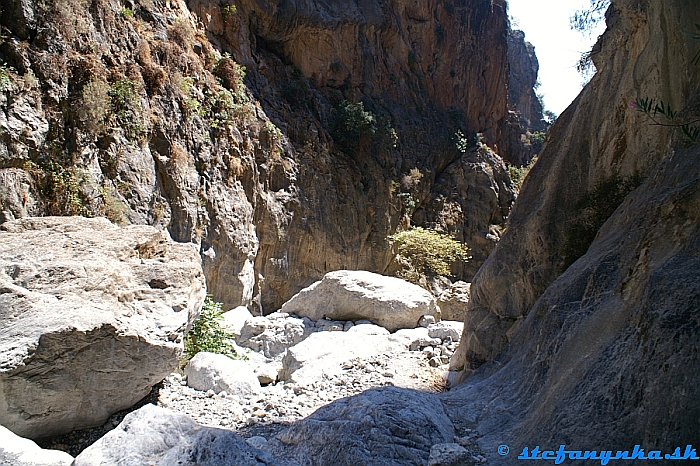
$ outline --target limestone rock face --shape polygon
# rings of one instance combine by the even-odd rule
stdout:
[[[0,425],[0,465],[15,466],[70,466],[73,462],[73,457],[63,451],[42,449],[37,444],[30,440],[17,436],[8,429]]]
[[[205,352],[198,352],[189,362],[185,368],[184,372],[187,377],[187,384],[191,387],[203,391],[213,390],[216,394],[225,391],[229,394],[242,396],[259,393],[260,385],[258,378],[253,369],[244,360],[234,360],[225,355]]]
[[[552,283],[534,305],[506,350],[492,363],[485,364],[463,384],[451,390],[444,399],[449,412],[464,418],[477,417],[483,451],[496,451],[498,444],[520,445],[555,444],[568,437],[599,451],[606,445],[647,445],[646,450],[674,451],[677,446],[689,445],[699,436],[700,390],[696,375],[700,369],[697,352],[700,330],[697,320],[700,295],[700,147],[681,151],[661,161],[644,184],[632,193],[604,225],[588,252]],[[499,464],[515,465],[520,462],[512,458]]]
[[[137,2],[130,7],[134,17],[124,17],[122,4],[104,3],[94,9],[86,2],[47,3],[28,0],[4,1],[0,22],[12,37],[0,44],[0,61],[14,68],[0,95],[0,221],[29,216],[62,215],[105,215],[121,223],[148,224],[167,230],[176,241],[198,243],[210,293],[228,309],[244,304],[256,315],[273,312],[296,293],[332,270],[357,269],[386,273],[394,257],[385,239],[412,220],[415,225],[438,225],[472,246],[474,260],[454,273],[467,281],[492,249],[514,196],[500,157],[489,157],[472,164],[473,154],[461,153],[454,143],[459,129],[474,147],[476,132],[484,133],[485,143],[498,152],[507,139],[507,17],[504,0],[445,1],[431,0],[419,4],[412,0],[328,2],[248,0],[235,1],[235,9],[209,0]],[[373,114],[381,134],[355,154],[343,145],[333,130],[338,109],[344,100],[362,105]],[[479,202],[438,202],[444,191],[454,185],[478,192]],[[247,66],[244,74],[235,64]]]
[[[548,140],[536,164],[530,172],[509,218],[506,232],[496,248],[474,278],[460,351],[452,361],[454,367],[474,368],[492,359],[503,350],[545,289],[579,256],[585,253],[596,232],[583,241],[577,237],[580,227],[579,220],[588,214],[580,203],[584,196],[605,185],[636,184],[647,177],[664,156],[671,129],[652,125],[642,113],[630,108],[630,102],[643,97],[662,99],[678,110],[684,106],[700,78],[700,68],[690,65],[694,52],[687,46],[687,37],[682,32],[695,29],[692,19],[700,15],[700,5],[691,1],[647,2],[613,1],[608,16],[609,27],[594,49],[593,59],[598,71],[576,100],[558,119],[550,129]],[[661,65],[672,57],[672,65]],[[670,71],[661,77],[662,69]]]
[[[114,465],[137,466],[145,464],[203,466],[217,466],[225,464],[234,464],[238,466],[282,466],[269,455],[252,447],[236,434],[229,430],[204,427],[198,424],[188,417],[154,405],[148,404],[138,410],[128,414],[119,426],[82,452],[75,460],[74,466]]]
[[[519,30],[510,30],[508,36],[508,56],[509,70],[508,101],[509,107],[516,111],[524,127],[532,131],[544,130],[545,126],[543,119],[543,108],[534,90],[538,77],[539,65],[533,45],[525,40],[525,34]]]
[[[438,315],[439,310],[433,296],[421,287],[393,277],[388,277],[364,271],[343,271],[328,272],[322,280],[304,289],[283,305],[282,311],[295,314],[316,321],[326,318],[336,320],[359,320],[366,319],[392,332],[404,328],[416,328],[423,315]]]
[[[114,412],[131,406],[176,367],[182,350],[183,333],[197,316],[205,295],[204,278],[196,250],[192,245],[173,243],[166,234],[148,226],[117,227],[105,219],[74,217],[23,218],[4,223],[0,231],[0,403],[0,423],[20,435],[32,438],[47,437],[101,424]]]

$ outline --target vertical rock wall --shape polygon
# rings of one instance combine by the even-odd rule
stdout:
[[[4,78],[0,95],[0,202],[3,220],[30,215],[103,215],[119,223],[149,224],[168,229],[174,240],[199,243],[209,290],[229,308],[244,303],[269,312],[328,271],[338,269],[387,270],[393,258],[386,237],[410,223],[442,229],[473,246],[475,261],[454,270],[456,278],[469,279],[494,245],[515,195],[501,158],[476,149],[475,134],[481,132],[492,149],[504,146],[507,110],[507,18],[503,1],[286,2],[153,1],[61,0],[50,4],[13,0],[3,8],[0,53]],[[380,134],[354,152],[331,138],[335,117],[341,101],[360,102],[373,115]],[[462,153],[456,146],[458,129],[470,140],[470,149]],[[457,200],[450,187],[466,195]]]
[[[598,72],[578,97],[551,128],[548,140],[538,161],[528,176],[508,221],[506,234],[476,275],[472,287],[472,299],[459,352],[452,363],[455,368],[474,369],[492,359],[504,349],[546,288],[576,259],[585,253],[595,234],[588,238],[580,237],[581,221],[591,215],[584,196],[598,193],[599,199],[613,199],[622,191],[637,187],[666,155],[671,128],[651,124],[646,116],[629,106],[637,98],[652,97],[670,103],[674,109],[682,108],[699,82],[700,69],[691,63],[695,51],[682,31],[692,31],[700,15],[700,8],[695,2],[678,0],[670,2],[616,0],[607,14],[608,28],[595,47],[593,58]]]

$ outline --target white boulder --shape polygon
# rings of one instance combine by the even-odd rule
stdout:
[[[230,332],[237,336],[239,336],[247,320],[252,319],[253,316],[246,306],[239,306],[222,314],[223,324],[228,330]]]
[[[229,394],[241,396],[259,393],[261,387],[257,376],[252,368],[244,360],[235,360],[224,355],[205,352],[198,352],[189,362],[185,368],[184,372],[187,378],[187,384],[191,387],[203,391],[213,390],[217,394],[225,390]]]
[[[423,315],[439,315],[439,309],[432,294],[418,286],[397,278],[384,276],[365,271],[353,271],[341,270],[326,274],[323,279],[300,291],[281,307],[283,312],[292,313],[317,321],[325,318],[342,321],[366,319],[387,329],[392,332],[402,328],[415,328]]]
[[[446,321],[442,321],[428,326],[428,333],[429,337],[444,340],[449,337],[453,342],[459,342],[463,331],[464,326],[463,322],[450,321]]]
[[[176,368],[182,352],[184,331],[196,318],[205,296],[205,287],[200,258],[194,245],[173,243],[166,232],[147,226],[118,227],[103,218],[63,217],[44,217],[15,219],[0,226],[0,423],[19,435],[36,439],[67,433],[73,430],[102,425],[112,413],[132,406]]]
[[[475,462],[468,450],[456,443],[444,443],[442,444],[432,445],[428,462],[428,466],[473,466]]]
[[[42,449],[33,441],[18,436],[5,427],[0,426],[0,465],[25,466],[70,466],[74,459],[70,454],[61,451]]]
[[[299,344],[289,348],[282,361],[283,366],[279,376],[280,380],[295,382],[301,385],[309,385],[324,378],[339,375],[342,371],[342,363],[355,358],[361,358],[375,356],[405,349],[406,341],[401,338],[396,338],[392,335],[381,335],[353,331],[358,325],[346,332],[321,332],[315,333]]]
[[[261,353],[271,359],[281,355],[290,347],[304,340],[307,336],[316,331],[314,324],[310,319],[303,319],[281,312],[277,312],[266,316],[257,316],[247,320],[241,330],[241,335],[236,339],[237,344]]]

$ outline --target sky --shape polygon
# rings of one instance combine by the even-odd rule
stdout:
[[[540,65],[539,74],[540,87],[536,92],[544,95],[545,110],[550,110],[559,116],[581,91],[584,79],[576,70],[575,66],[582,53],[591,49],[599,35],[603,33],[605,26],[603,20],[590,36],[571,29],[569,19],[575,12],[591,5],[589,0],[508,0],[510,15],[512,19],[511,27],[525,32],[525,40],[533,44]]]

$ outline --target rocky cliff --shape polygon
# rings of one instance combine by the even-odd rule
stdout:
[[[647,178],[657,164],[668,156],[667,146],[672,129],[654,124],[642,113],[633,109],[630,104],[638,98],[651,97],[664,100],[677,110],[683,107],[699,81],[700,69],[690,64],[695,52],[688,44],[683,31],[691,31],[697,6],[691,2],[636,2],[618,1],[608,13],[609,27],[596,46],[593,57],[598,72],[572,105],[562,114],[550,130],[549,141],[523,187],[518,202],[509,218],[507,233],[477,275],[471,289],[472,299],[466,321],[468,327],[463,356],[455,365],[474,368],[496,356],[506,345],[545,289],[577,259],[586,253],[597,231],[629,192]]]
[[[697,119],[700,69],[691,62],[696,51],[682,32],[693,30],[700,17],[700,8],[695,2],[679,0],[670,2],[614,0],[607,14],[608,28],[593,51],[597,74],[551,128],[548,142],[524,185],[500,243],[475,277],[462,342],[451,365],[457,370],[481,368],[447,398],[458,418],[477,419],[485,437],[482,444],[494,450],[499,441],[519,446],[575,444],[593,448],[615,449],[642,443],[649,449],[673,449],[698,437],[697,356],[699,295],[698,290],[698,147],[687,148],[673,128],[655,125],[629,103],[650,96],[684,109],[685,121]]]
[[[388,270],[393,256],[385,237],[410,224],[439,228],[472,246],[474,260],[454,270],[455,277],[469,280],[496,243],[516,194],[501,159],[490,150],[475,148],[477,131],[494,151],[508,148],[508,26],[504,1],[392,2],[268,2],[154,1],[62,0],[52,4],[14,0],[3,6],[0,52],[0,151],[1,209],[4,220],[31,215],[104,215],[116,222],[146,224],[168,229],[174,240],[199,243],[209,290],[228,307],[244,304],[271,311],[329,270],[343,269]]]
[[[538,80],[539,63],[535,54],[535,48],[531,43],[526,41],[524,32],[519,30],[510,30],[508,37],[508,51],[509,73],[508,100],[509,107],[517,113],[520,118],[521,125],[531,131],[541,131],[545,129],[545,124],[543,120],[543,107],[535,92]]]

